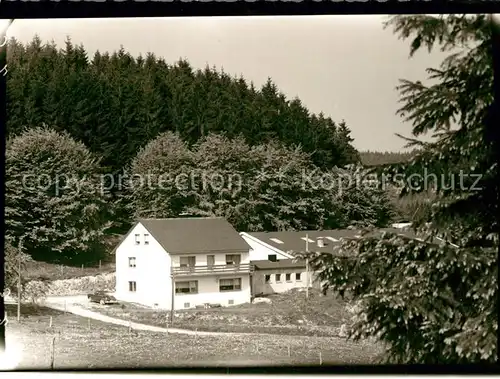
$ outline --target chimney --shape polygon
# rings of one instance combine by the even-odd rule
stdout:
[[[317,246],[321,248],[325,246],[324,243],[323,237],[318,237],[317,242]]]

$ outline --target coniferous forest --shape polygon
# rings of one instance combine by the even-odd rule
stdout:
[[[168,62],[151,54],[133,57],[122,48],[112,53],[98,51],[90,58],[82,45],[76,47],[68,37],[63,49],[35,37],[29,44],[23,44],[12,38],[8,45],[9,78],[8,82],[7,169],[7,236],[13,243],[24,235],[23,242],[36,259],[96,259],[105,252],[105,235],[124,234],[136,217],[176,217],[181,214],[225,216],[238,230],[298,230],[345,227],[357,223],[384,226],[394,218],[393,206],[388,196],[376,188],[359,188],[349,184],[339,192],[331,188],[302,188],[299,182],[303,172],[332,172],[335,178],[359,172],[351,167],[361,167],[360,157],[353,145],[348,124],[321,115],[311,114],[298,98],[288,99],[270,79],[259,89],[242,77],[233,77],[216,68],[195,69],[186,61]],[[200,169],[241,173],[248,184],[243,191],[224,195],[216,191],[166,190],[122,185],[118,178],[126,172],[136,176],[165,170],[166,161],[169,173]],[[17,183],[26,173],[53,178],[63,173],[78,176],[90,190],[84,197],[76,188],[71,192],[68,178],[64,191],[48,188],[41,197],[40,191],[31,192]],[[99,183],[92,179],[98,175],[112,177],[104,195],[98,192]],[[275,182],[285,166],[290,169],[288,181]],[[266,181],[258,174],[264,168],[268,171]],[[60,206],[54,207],[55,198]]]
[[[93,152],[103,157],[103,165],[114,172],[121,170],[135,155],[138,150],[162,132],[170,131],[178,133],[186,143],[193,144],[210,133],[224,133],[230,138],[242,135],[247,143],[254,145],[277,139],[288,146],[300,145],[304,152],[311,153],[312,162],[322,168],[341,166],[358,161],[358,154],[352,146],[348,126],[342,121],[336,122],[326,116],[311,114],[299,99],[287,99],[270,79],[262,88],[256,88],[242,78],[234,78],[214,68],[195,70],[187,61],[167,62],[150,53],[145,57],[133,57],[122,48],[113,54],[97,52],[92,58],[88,56],[83,46],[76,46],[68,39],[64,49],[59,49],[53,44],[43,43],[38,37],[26,46],[11,39],[8,48],[9,71],[8,94],[8,136],[17,135],[27,126],[40,126],[43,122],[59,131],[66,131],[74,138],[82,142]]]

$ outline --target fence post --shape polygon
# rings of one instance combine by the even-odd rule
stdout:
[[[101,260],[99,260],[99,269],[101,269]]]
[[[84,268],[84,264],[82,264],[81,267],[81,272],[83,272]]]
[[[289,343],[288,345],[288,357],[292,356],[291,355],[291,348]]]
[[[53,370],[54,370],[55,351],[55,342],[56,336],[53,336],[52,341],[51,348],[51,352],[50,369]]]
[[[321,366],[323,361],[322,360],[322,353],[320,350],[319,355],[320,364]]]
[[[88,329],[90,332],[91,328],[91,321],[89,317],[88,319]]]
[[[129,324],[128,331],[130,335],[131,332],[131,323],[129,320]]]
[[[67,311],[67,300],[65,300],[64,303],[64,312],[66,315]]]
[[[49,327],[50,328],[52,328],[53,320],[52,316],[50,316]]]

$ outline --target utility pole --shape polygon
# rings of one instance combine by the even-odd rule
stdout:
[[[18,285],[17,287],[18,291],[17,298],[18,296],[17,303],[17,319],[18,323],[20,322],[21,308],[21,269],[23,244],[24,240],[24,236],[21,236],[19,241],[18,250]]]
[[[306,285],[306,299],[310,298],[309,297],[309,260],[308,256],[309,248],[309,241],[308,234],[306,234],[306,279],[305,277]]]
[[[172,326],[174,321],[174,317],[175,299],[175,278],[173,272],[171,275],[171,284],[172,288],[171,293],[171,301],[170,320],[170,326]]]
[[[6,58],[7,38],[7,31],[15,19],[10,19],[5,29],[0,34],[0,70],[6,71],[0,75],[0,103],[1,109],[0,120],[5,121],[6,119],[6,83],[7,64]],[[0,350],[0,354],[5,353],[5,324],[6,320],[4,295],[5,291],[5,279],[4,275],[0,275]],[[3,252],[0,256],[0,267],[4,267],[5,263],[5,256]],[[5,154],[1,154],[1,159],[0,166],[5,168]],[[2,232],[0,242],[2,247],[5,247],[5,237]],[[5,141],[2,137],[2,145],[0,146],[3,152],[5,149]],[[2,202],[5,201],[3,195],[1,195]],[[5,130],[5,125],[1,128]],[[3,209],[5,207],[0,204]]]

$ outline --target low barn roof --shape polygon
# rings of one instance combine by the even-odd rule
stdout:
[[[306,249],[306,234],[309,240],[308,247],[309,252],[317,252],[332,253],[335,247],[339,247],[343,239],[355,238],[361,235],[362,231],[357,229],[336,229],[332,230],[293,231],[271,232],[254,232],[246,233],[282,251],[292,254],[298,252],[304,252]],[[376,229],[368,234],[375,234],[385,232],[389,232],[405,236],[409,238],[419,238],[412,230],[406,230],[399,228],[384,228],[382,229]],[[318,239],[323,239],[323,246],[318,246]]]
[[[258,271],[259,270],[280,269],[293,268],[305,268],[306,266],[304,261],[296,261],[292,259],[285,259],[276,261],[275,262],[267,260],[262,260],[252,261],[252,263]]]

